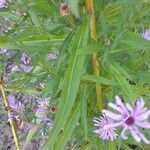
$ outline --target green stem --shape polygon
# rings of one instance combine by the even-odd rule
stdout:
[[[6,93],[4,87],[3,83],[3,79],[1,77],[0,82],[0,89],[2,94],[3,100],[3,102],[5,106],[7,111],[8,117],[11,118],[11,113],[9,109],[6,108],[10,108],[9,107],[9,104]],[[14,121],[10,119],[10,122],[9,120],[11,128],[14,140],[16,147],[17,150],[20,150],[20,146],[17,134],[16,132],[15,123]]]
[[[94,5],[93,0],[85,0],[86,7],[86,11],[88,15],[91,15],[90,27],[91,33],[91,37],[93,40],[97,42],[98,41],[97,38],[96,20],[94,13]],[[97,83],[95,84],[96,90],[96,95],[98,110],[101,111],[103,107],[102,103],[101,88],[101,84]],[[97,57],[97,53],[94,53],[92,57],[93,69],[95,75],[98,76],[100,75],[99,67],[99,63]]]

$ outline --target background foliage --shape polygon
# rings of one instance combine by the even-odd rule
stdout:
[[[14,73],[7,79],[6,90],[12,92],[18,92],[44,97],[50,97],[49,106],[55,105],[57,109],[56,115],[54,117],[54,125],[52,129],[47,129],[48,136],[45,140],[45,144],[40,147],[58,150],[63,149],[106,149],[115,150],[116,146],[120,149],[130,150],[135,148],[137,149],[150,149],[145,145],[136,143],[131,139],[123,141],[119,138],[114,142],[101,141],[98,136],[93,133],[93,120],[94,116],[100,116],[96,102],[96,98],[95,83],[101,83],[103,107],[106,108],[109,101],[113,101],[115,95],[119,95],[127,102],[131,103],[136,98],[141,96],[145,98],[148,106],[150,106],[149,100],[150,98],[150,82],[149,78],[150,74],[150,42],[142,38],[140,34],[146,29],[150,27],[150,4],[148,0],[94,0],[97,31],[97,42],[90,37],[90,29],[89,22],[92,15],[85,13],[85,1],[68,0],[71,10],[70,15],[62,17],[59,10],[61,1],[57,0],[18,0],[9,2],[8,7],[0,9],[0,23],[7,27],[1,26],[0,39],[0,47],[8,49],[11,54],[13,63],[17,65],[20,63],[20,55],[24,52],[31,56],[33,69],[28,73],[23,72],[18,73]],[[96,52],[98,55],[97,59],[99,64],[100,76],[93,75],[92,54]],[[8,61],[5,56],[0,56],[1,66],[1,75],[6,76],[4,63]],[[49,53],[57,53],[57,59],[53,60],[48,60],[46,56]],[[26,138],[31,134],[35,132],[32,131],[24,137],[23,141],[29,142],[32,139]],[[46,86],[37,92],[37,88],[42,81]],[[6,32],[3,31],[6,27],[10,29]],[[9,18],[9,20],[4,19],[3,17]],[[29,138],[34,138],[34,134]],[[34,129],[37,133],[39,131]]]

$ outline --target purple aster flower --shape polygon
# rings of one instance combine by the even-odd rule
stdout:
[[[150,41],[150,29],[146,29],[142,34],[141,32],[141,36],[145,39]]]
[[[47,124],[49,128],[52,128],[53,126],[53,122],[50,118],[46,117],[48,118],[44,118],[46,119],[44,120]]]
[[[20,116],[12,113],[11,112],[11,116],[8,120],[8,121],[12,120],[10,121],[15,121],[20,122]]]
[[[36,111],[36,115],[40,120],[40,122],[44,122],[47,123],[48,127],[51,128],[53,127],[53,123],[51,119],[47,116],[48,114],[48,105],[49,103],[47,98],[38,98],[37,103],[38,101],[38,106]]]
[[[22,131],[26,133],[27,133],[31,130],[36,126],[34,123],[30,122],[31,123],[23,122],[23,124]]]
[[[112,112],[108,110],[102,110],[102,113],[106,115],[108,117],[114,120],[115,122],[111,125],[108,127],[119,127],[119,126],[123,127],[123,129],[121,133],[121,135],[123,139],[127,139],[128,138],[126,134],[127,131],[130,131],[131,134],[136,141],[139,142],[142,140],[147,144],[150,144],[150,142],[144,135],[140,130],[140,128],[146,128],[150,129],[150,123],[148,122],[148,118],[150,114],[150,110],[145,107],[144,108],[145,103],[143,99],[141,98],[136,100],[136,101],[133,107],[130,104],[126,103],[126,104],[122,102],[119,96],[116,96],[116,104],[110,103],[107,105],[117,111],[117,113]]]
[[[57,55],[54,53],[49,53],[47,56],[48,59],[51,60],[57,59]]]
[[[21,103],[20,103],[17,101],[16,100],[14,96],[10,95],[8,97],[10,110],[11,114],[10,119],[9,117],[8,121],[12,120],[10,121],[14,121],[20,124],[21,122],[20,113],[22,112],[20,111],[22,107]]]
[[[20,70],[16,64],[15,66],[13,66],[11,70],[13,74],[14,73],[19,73],[20,71]]]
[[[21,59],[24,63],[25,64],[30,64],[31,62],[31,58],[28,56],[30,55],[28,55],[24,53],[23,53],[21,57]]]
[[[13,109],[16,109],[14,110],[18,109],[19,105],[20,104],[16,101],[14,96],[10,95],[8,97],[9,102],[9,106]]]
[[[6,2],[6,0],[0,0],[0,8],[4,7],[4,5]]]
[[[98,128],[93,132],[96,133],[101,137],[99,138],[102,138],[104,140],[110,140],[112,141],[116,139],[117,135],[115,132],[116,129],[113,127],[110,126],[114,124],[113,123],[112,119],[108,118],[105,116],[98,118],[94,118],[94,126]]]
[[[20,65],[24,72],[25,72],[29,73],[32,69],[32,67],[31,66],[27,66],[27,65],[22,64]]]
[[[3,48],[0,48],[0,54],[3,54],[7,52],[7,49]]]
[[[45,110],[47,110],[48,106],[49,103],[47,98],[40,98],[37,100],[38,104],[38,108],[40,109],[41,108]]]

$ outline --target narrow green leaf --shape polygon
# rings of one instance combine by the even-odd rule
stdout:
[[[104,49],[104,47],[100,44],[95,44],[97,43],[91,45],[87,45],[86,47],[78,49],[77,54],[80,55],[85,55],[92,54],[96,52],[102,52],[100,51]]]
[[[36,126],[30,130],[26,138],[25,143],[23,147],[23,150],[25,150],[27,146],[30,142],[32,139],[38,128],[38,126]]]
[[[85,75],[82,77],[83,80],[87,80],[93,82],[100,83],[106,85],[113,85],[111,86],[117,85],[117,82],[115,80],[111,80],[103,77],[98,76],[100,77],[98,77],[94,75]]]
[[[118,82],[124,93],[129,99],[131,102],[136,98],[135,94],[132,88],[125,78],[121,75],[120,71],[117,69],[115,65],[110,65],[110,70],[111,72]]]
[[[141,49],[150,48],[150,42],[147,40],[146,40],[135,33],[133,32],[127,32],[127,35],[126,33],[124,39],[122,39],[121,43],[126,44],[132,48],[135,49]]]
[[[33,24],[40,30],[40,23],[37,15],[35,11],[32,7],[29,7],[28,11],[32,20]]]
[[[0,9],[0,16],[5,17],[3,16],[10,18],[8,19],[19,20],[20,16],[18,14],[11,12],[9,11],[11,10],[5,9]]]
[[[15,40],[12,40],[12,39],[5,37],[0,37],[0,46],[1,48],[16,49],[23,49],[27,51],[32,50],[38,51],[49,50],[51,46],[50,43],[51,42],[60,42],[64,40],[63,38],[57,38],[55,35],[52,39],[52,35],[51,37],[46,37],[48,38],[42,37],[37,37],[25,39],[21,40],[21,41],[13,39]]]
[[[111,53],[123,52],[122,51],[127,53],[127,52],[131,51],[130,52],[138,51],[142,49],[150,49],[150,42],[147,40],[146,40],[135,33],[131,32],[127,32],[122,35],[121,36],[119,40],[120,41],[115,44],[113,44],[112,49],[110,52]]]
[[[61,99],[58,105],[58,112],[56,115],[54,122],[54,127],[51,134],[50,134],[46,144],[45,147],[49,148],[50,150],[53,149],[54,144],[57,137],[61,129],[63,128],[66,121],[70,113],[74,103],[78,90],[83,67],[85,59],[85,56],[78,56],[76,52],[77,52],[77,49],[82,47],[86,46],[88,38],[89,31],[89,27],[87,22],[83,22],[82,26],[81,26],[76,34],[75,40],[75,44],[72,50],[72,54],[70,58],[70,62],[64,78],[64,82]]]
[[[79,0],[69,0],[69,5],[70,3],[71,10],[76,17],[79,18],[79,13],[78,6]]]
[[[109,150],[116,150],[116,145],[114,141],[111,141],[107,144],[109,144]]]
[[[74,130],[77,125],[79,118],[81,114],[80,112],[81,100],[79,100],[77,105],[75,105],[74,109],[69,116],[66,123],[64,128],[62,132],[59,136],[57,142],[56,140],[56,145],[55,150],[65,149],[65,147],[72,134]]]
[[[82,98],[81,109],[81,120],[84,132],[85,138],[86,141],[88,138],[88,126],[87,111],[87,99],[88,95],[87,92],[88,94],[87,90],[86,86],[85,86]]]

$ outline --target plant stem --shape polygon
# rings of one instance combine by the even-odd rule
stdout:
[[[6,108],[9,119],[10,124],[13,136],[16,147],[17,150],[20,150],[20,146],[18,138],[16,131],[15,123],[11,118],[10,120],[11,116],[11,111],[7,108],[9,108],[9,104],[6,93],[4,87],[3,80],[1,77],[0,82],[0,89],[2,94],[3,100],[3,102]]]
[[[91,15],[90,25],[91,37],[93,40],[97,42],[98,41],[97,36],[96,20],[94,12],[94,5],[93,0],[85,0],[85,2],[87,14]],[[102,86],[98,83],[95,84],[96,92],[97,106],[99,111],[101,111],[103,106],[102,105],[101,87]],[[95,75],[98,76],[100,75],[99,67],[99,63],[97,59],[97,53],[94,53],[92,57],[93,70]]]
[[[108,144],[109,146],[109,150],[116,150],[116,145],[114,141],[110,141]]]

